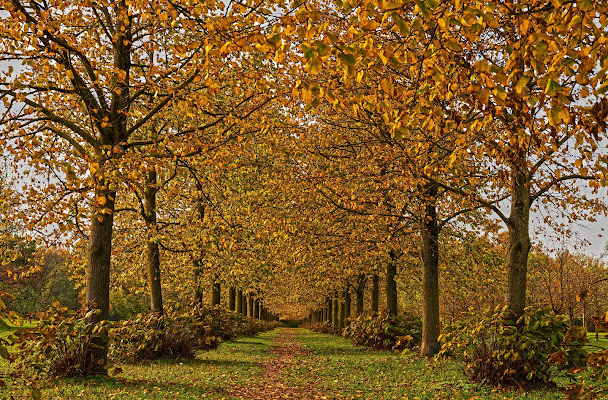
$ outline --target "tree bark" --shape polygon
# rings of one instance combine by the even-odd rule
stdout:
[[[202,258],[194,251],[192,255],[193,265],[194,283],[195,287],[194,296],[194,304],[199,306],[203,304],[203,291],[201,283],[202,267]],[[205,205],[199,200],[197,207],[198,212],[199,216],[199,220],[201,223],[204,221],[205,213]]]
[[[329,298],[327,300],[327,320],[331,326],[332,324],[333,326],[333,320],[332,316],[333,306],[332,300],[333,299]]]
[[[348,321],[351,317],[351,299],[350,288],[348,285],[345,290],[345,317]]]
[[[256,298],[254,302],[254,318],[256,319],[260,319],[260,303],[258,299]]]
[[[162,287],[161,282],[160,257],[160,249],[157,237],[155,237],[157,233],[156,196],[158,191],[157,184],[157,175],[155,169],[148,172],[146,179],[146,186],[144,195],[145,199],[144,211],[147,228],[147,254],[148,276],[148,282],[150,293],[151,311],[163,315]]]
[[[248,307],[248,311],[247,315],[251,318],[253,318],[254,314],[254,296],[250,294],[249,296]]]
[[[214,281],[213,280],[212,293],[212,301],[211,305],[214,307],[220,305],[221,301],[221,285],[219,281],[219,278],[216,274]]]
[[[364,274],[359,274],[357,281],[357,284],[355,292],[356,294],[356,314],[359,315],[363,314],[364,310],[364,295],[367,278]]]
[[[195,305],[203,305],[203,293],[200,283],[199,285],[200,279],[201,269],[200,264],[201,266],[201,260],[196,258],[191,259],[193,263],[194,281],[195,283],[194,298],[193,300]]]
[[[395,251],[391,249],[389,254],[389,258],[388,262],[386,266],[386,288],[387,304],[387,308],[389,315],[394,316],[398,316],[398,303],[397,284],[395,280],[396,272],[396,263],[397,255]]]
[[[232,286],[230,287],[229,288],[229,302],[228,307],[230,311],[235,311],[236,307],[236,289]]]
[[[371,297],[371,308],[372,314],[373,316],[378,315],[379,307],[379,277],[377,273],[374,273],[372,279],[373,283]]]
[[[333,301],[333,312],[332,310],[333,316],[333,323],[334,329],[339,329],[340,327],[340,322],[339,317],[340,319],[339,312],[339,302],[336,297]]]
[[[528,189],[529,179],[528,172],[520,166],[513,166],[513,184],[511,192],[511,211],[508,219],[509,249],[507,272],[507,280],[506,301],[511,311],[517,317],[523,315],[526,304],[527,276],[527,271],[528,257],[531,244],[529,233],[529,226],[531,199],[529,188]]]
[[[345,303],[344,298],[342,298],[339,303],[339,330],[343,330],[345,326],[345,322],[346,314]]]
[[[89,240],[87,277],[86,300],[88,309],[97,311],[87,314],[86,323],[97,323],[108,319],[109,314],[110,268],[112,243],[113,216],[116,192],[101,188],[108,186],[102,183],[95,191],[95,199],[103,197],[107,200],[104,205],[105,213],[100,209],[95,210],[92,217]],[[107,362],[108,340],[102,336],[92,339],[94,346],[89,348],[85,359],[86,369],[95,374],[106,374],[105,366]]]
[[[440,333],[439,278],[438,261],[439,263],[439,230],[435,203],[435,199],[437,195],[437,186],[426,186],[428,199],[425,206],[425,213],[421,228],[423,271],[423,320],[421,354],[425,356],[432,356],[438,353],[441,347],[438,341],[438,337]]]
[[[239,289],[236,294],[236,311],[238,314],[242,314],[243,312],[243,291]]]
[[[248,298],[246,293],[243,293],[243,308],[242,310],[243,316],[247,316],[248,314]]]

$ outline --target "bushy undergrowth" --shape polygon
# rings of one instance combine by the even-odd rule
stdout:
[[[194,358],[197,351],[216,348],[222,340],[230,340],[243,335],[253,335],[259,332],[273,328],[277,324],[251,319],[220,308],[197,307],[180,314],[174,313],[164,317],[154,314],[141,314],[128,320],[112,323],[105,321],[95,324],[86,323],[84,313],[77,313],[66,308],[55,305],[47,311],[38,314],[38,321],[34,328],[19,329],[12,339],[16,345],[17,350],[11,357],[14,362],[14,372],[19,375],[34,373],[50,377],[68,377],[89,375],[92,364],[86,357],[91,355],[91,349],[100,341],[109,341],[109,358],[108,369],[119,363],[134,363],[157,359],[161,357],[186,358]]]
[[[313,331],[326,334],[335,334],[336,332],[332,324],[326,321],[324,322],[314,323],[309,325],[308,328]]]
[[[381,311],[377,316],[369,316],[361,315],[349,321],[345,329],[341,333],[345,337],[351,338],[356,346],[362,346],[375,349],[394,350],[402,350],[413,347],[419,344],[421,340],[422,325],[420,320],[416,318],[406,314],[398,316],[390,316],[387,311]],[[317,332],[329,334],[335,334],[339,332],[328,322],[309,324],[310,329]]]
[[[171,320],[167,320],[163,317],[156,314],[141,314],[128,320],[116,322],[110,331],[110,344],[109,353],[110,359],[120,363],[134,363],[157,359],[164,356],[179,358],[193,358],[197,350],[201,348],[201,341],[192,331],[189,327],[182,327]]]
[[[473,381],[502,386],[523,386],[552,385],[552,380],[556,375],[573,370],[584,364],[586,354],[583,348],[587,336],[576,331],[570,330],[566,318],[552,314],[549,310],[529,307],[521,317],[515,321],[507,308],[503,307],[484,313],[474,312],[465,318],[446,327],[440,337],[443,346],[442,353],[462,356],[465,363],[465,372]],[[561,359],[555,363],[556,354]]]
[[[566,391],[566,400],[587,400],[604,398],[608,398],[608,349],[601,346],[595,346],[591,345],[587,354],[584,365],[573,369],[577,379],[570,384]],[[552,355],[551,360],[554,364],[559,364],[568,360],[568,354],[562,352],[558,352]],[[586,335],[586,330],[581,327],[572,327],[567,335],[571,337]]]
[[[362,315],[353,320],[343,331],[343,336],[351,338],[356,346],[363,346],[375,349],[398,350],[402,350],[413,347],[419,344],[421,340],[422,325],[420,320],[410,315],[406,314],[396,316],[392,316],[386,311],[382,311],[376,316],[366,316]]]
[[[173,314],[163,318],[153,314],[141,314],[128,320],[117,322],[110,333],[110,355],[113,360],[125,363],[134,363],[142,361],[157,359],[161,357],[186,358],[193,358],[197,351],[215,349],[222,341],[232,340],[240,336],[251,336],[276,326],[276,324],[249,318],[219,307],[196,306],[185,312]]]
[[[11,339],[16,347],[16,352],[11,356],[16,373],[20,375],[32,371],[38,374],[54,377],[68,377],[81,376],[97,372],[95,361],[90,358],[99,342],[107,340],[109,325],[106,321],[94,324],[84,322],[86,315],[71,310],[56,303],[44,312],[39,312],[37,316],[38,322],[35,327],[18,329]]]

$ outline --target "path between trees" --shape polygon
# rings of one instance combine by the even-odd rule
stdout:
[[[277,356],[262,363],[263,372],[258,382],[255,386],[235,386],[229,390],[229,394],[234,397],[255,400],[280,399],[300,399],[305,400],[328,399],[315,386],[314,382],[307,382],[305,385],[297,387],[289,385],[284,378],[285,370],[290,364],[294,362],[296,357],[301,355],[312,357],[312,353],[293,339],[296,335],[297,329],[292,329],[286,328],[281,330],[280,334],[273,340],[274,347],[269,352]]]

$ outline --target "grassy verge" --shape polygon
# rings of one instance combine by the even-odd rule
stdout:
[[[327,399],[408,399],[413,400],[434,399],[518,399],[541,400],[564,399],[564,392],[541,390],[530,392],[493,389],[487,386],[471,383],[462,373],[462,365],[452,360],[432,361],[409,352],[403,354],[381,351],[372,351],[354,347],[349,340],[340,337],[324,335],[308,331],[305,331],[295,339],[314,353],[314,357],[300,356],[298,361],[290,365],[286,379],[293,385],[298,386],[313,382],[320,391],[327,394]]]
[[[596,333],[588,333],[587,336],[588,342],[587,349],[590,351],[598,351],[603,349],[608,348],[608,334],[605,332],[600,332],[598,336],[598,340],[596,341]]]
[[[173,360],[165,359],[149,364],[123,366],[124,373],[115,377],[105,378],[71,379],[42,383],[42,399],[69,399],[73,398],[96,399],[228,399],[227,389],[234,385],[246,385],[256,380],[261,371],[260,363],[272,355],[266,352],[272,345],[273,338],[278,334],[277,330],[263,333],[251,338],[243,338],[233,342],[223,343],[217,350],[200,353],[195,360]],[[0,388],[0,399],[8,399],[11,395],[17,398],[24,398],[29,391],[24,383],[11,382],[7,388]]]

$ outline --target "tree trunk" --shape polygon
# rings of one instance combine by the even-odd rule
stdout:
[[[248,314],[248,305],[249,303],[248,298],[246,293],[244,293],[243,296],[243,308],[242,313],[243,311],[243,316],[247,316]]]
[[[350,288],[348,285],[345,290],[345,317],[348,321],[351,317],[351,299]]]
[[[258,299],[256,298],[254,302],[254,317],[255,319],[259,319],[260,317],[260,304]]]
[[[162,286],[161,283],[160,258],[160,250],[158,240],[159,239],[155,237],[157,233],[156,196],[158,191],[157,184],[157,175],[155,169],[148,172],[146,179],[145,198],[144,210],[146,221],[148,238],[147,243],[148,284],[150,292],[151,310],[163,316]]]
[[[192,260],[193,264],[194,280],[195,283],[194,300],[195,305],[203,305],[203,292],[200,284],[201,266],[200,268],[201,263],[200,259],[193,258]]]
[[[327,320],[331,326],[332,324],[333,326],[333,320],[332,316],[333,306],[332,299],[330,298],[328,298],[327,303]]]
[[[339,310],[339,302],[336,298],[333,301],[333,312],[332,310],[333,316],[333,323],[334,329],[339,329],[340,327],[340,322],[339,317],[340,319]]]
[[[359,315],[363,314],[364,310],[364,295],[366,282],[367,278],[366,278],[365,274],[359,274],[357,281],[357,286],[355,291],[356,295],[356,314]]]
[[[239,289],[236,294],[236,312],[239,314],[243,314],[243,291]]]
[[[89,310],[99,310],[89,314],[86,320],[87,323],[96,323],[108,319],[109,309],[110,266],[112,245],[113,215],[116,193],[105,189],[95,188],[95,198],[105,198],[104,213],[100,210],[95,210],[91,223],[89,240],[86,297],[87,306]],[[102,336],[93,339],[94,346],[88,349],[85,361],[87,370],[99,374],[108,374],[104,367],[107,363],[108,340]],[[108,187],[105,185],[99,184],[99,186]]]
[[[219,277],[216,275],[213,283],[212,292],[212,301],[211,305],[214,307],[220,305],[221,301],[221,285],[219,281]]]
[[[528,257],[531,244],[529,234],[529,225],[531,198],[528,186],[529,182],[527,171],[518,166],[513,166],[513,184],[511,192],[511,211],[508,219],[509,237],[509,253],[507,271],[507,280],[506,301],[510,310],[514,313],[516,317],[523,315],[526,304],[527,269]]]
[[[230,311],[235,311],[236,307],[236,289],[232,286],[230,287],[229,288],[229,296],[228,307]]]
[[[254,314],[254,296],[250,294],[249,296],[248,307],[248,311],[247,315],[251,318],[253,318]]]
[[[373,283],[371,297],[371,308],[372,314],[373,316],[378,315],[379,307],[379,277],[377,273],[373,273],[373,280],[372,278]]]
[[[397,288],[397,284],[395,280],[396,270],[396,263],[397,255],[395,251],[391,249],[389,255],[389,259],[386,268],[386,288],[387,304],[387,308],[389,315],[394,316],[398,316],[398,303]]]
[[[428,187],[426,195],[429,197],[426,201],[424,220],[421,227],[423,270],[423,320],[421,354],[425,356],[432,356],[438,353],[441,347],[438,341],[438,337],[440,333],[439,279],[439,272],[438,268],[439,256],[438,246],[439,238],[439,228],[437,222],[435,199],[437,195],[437,187],[433,185]]]
[[[345,303],[344,299],[341,299],[339,303],[339,329],[342,330],[344,329],[345,325],[346,312],[345,307]]]
[[[194,304],[199,306],[203,304],[203,293],[201,281],[202,269],[202,257],[195,252],[194,251],[192,255],[193,265],[194,283],[195,287],[194,296]],[[199,201],[197,209],[199,216],[199,220],[201,223],[204,221],[205,213],[205,205]]]

